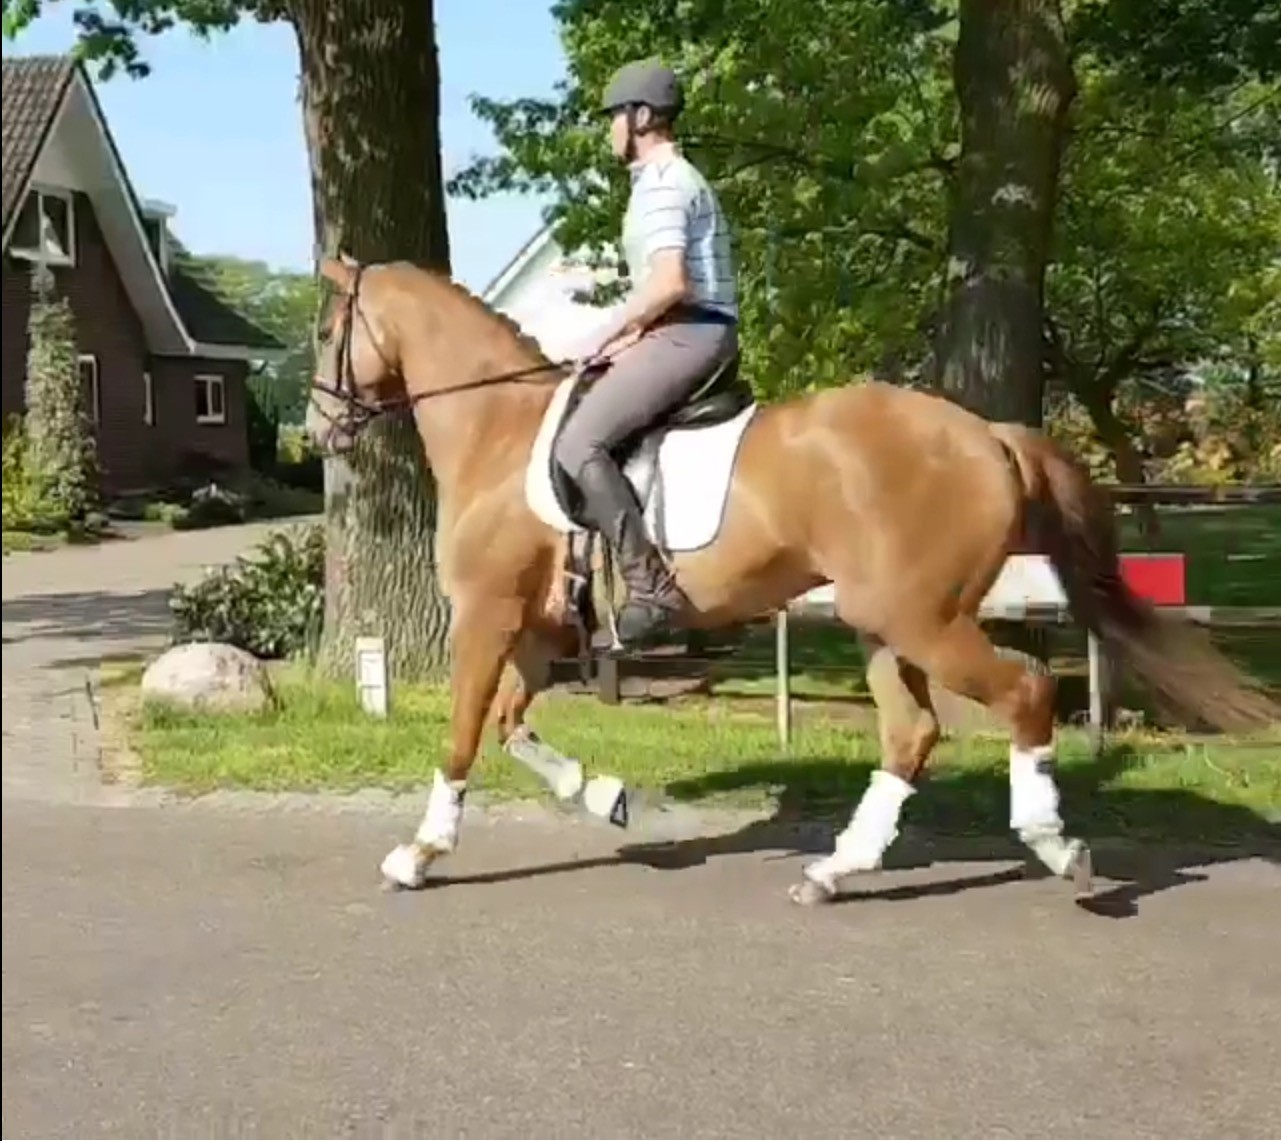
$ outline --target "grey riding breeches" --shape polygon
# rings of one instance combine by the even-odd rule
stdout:
[[[605,372],[592,382],[560,434],[555,449],[555,458],[574,480],[592,456],[606,452],[683,401],[704,383],[716,367],[732,358],[738,350],[737,325],[731,321],[683,317],[649,330],[641,339],[614,358]]]

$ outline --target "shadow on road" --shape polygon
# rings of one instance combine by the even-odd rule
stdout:
[[[36,639],[78,639],[119,640],[150,637],[166,633],[172,625],[167,602],[170,592],[167,588],[131,592],[112,592],[100,591],[36,595],[7,599],[3,603],[4,643],[10,645]],[[79,662],[50,662],[55,667]],[[99,661],[102,655],[94,655],[92,661]]]
[[[1207,878],[1204,867],[1258,857],[1281,865],[1281,829],[1248,808],[1212,801],[1190,789],[1114,789],[1109,782],[1144,759],[1125,744],[1111,748],[1091,762],[1066,766],[1060,773],[1064,815],[1072,834],[1124,840],[1095,851],[1095,875],[1106,882],[1079,905],[1087,913],[1110,919],[1137,917],[1141,899]],[[797,758],[749,765],[667,785],[666,794],[678,801],[755,788],[779,793],[776,813],[731,833],[682,840],[624,844],[615,855],[435,880],[435,884],[490,884],[634,863],[658,870],[681,871],[722,856],[770,851],[776,859],[829,851],[832,840],[865,786],[871,767],[833,758]],[[978,861],[1014,861],[1016,866],[913,884],[869,878],[837,901],[920,899],[996,887],[1049,874],[1038,864],[1029,864],[1027,851],[1011,836],[984,836],[1008,811],[1008,783],[1002,775],[988,770],[943,771],[924,783],[904,814],[904,835],[886,857],[886,871]]]
[[[1100,916],[1123,918],[1136,915],[1141,898],[1207,878],[1189,868],[1256,857],[1281,864],[1281,829],[1248,807],[1213,800],[1190,788],[1117,788],[1111,783],[1129,768],[1142,766],[1145,759],[1127,744],[1118,744],[1089,761],[1063,766],[1058,776],[1068,831],[1089,840],[1094,835],[1127,841],[1095,855],[1097,875],[1116,882],[1081,902],[1084,909]],[[779,805],[771,824],[821,813],[831,805],[831,792],[842,790],[839,827],[867,781],[869,766],[851,766],[847,760],[817,759],[771,762],[671,784],[668,793],[683,798],[754,787],[782,786]],[[926,846],[945,859],[951,837],[988,830],[1008,812],[1008,784],[1003,774],[989,770],[933,770],[905,811],[905,824],[940,838]],[[1029,874],[1021,868],[1007,872],[963,878],[952,885],[939,882],[852,893],[852,898],[903,898],[998,885]],[[991,858],[1024,860],[1026,853],[1012,836],[979,841]],[[887,859],[887,868],[905,866]],[[740,836],[739,846],[751,838]]]

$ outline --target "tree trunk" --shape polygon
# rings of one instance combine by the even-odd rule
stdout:
[[[1129,427],[1114,411],[1115,392],[1110,388],[1099,389],[1086,383],[1078,388],[1078,396],[1095,427],[1098,438],[1112,452],[1118,483],[1140,486],[1146,482],[1143,454],[1134,442],[1134,436]],[[1160,536],[1160,520],[1156,505],[1140,502],[1134,509],[1141,533],[1146,539],[1155,540]]]
[[[938,380],[959,402],[984,416],[1040,426],[1043,418],[1042,333],[1043,282],[1049,250],[1066,116],[1076,89],[1058,0],[961,0],[959,36],[954,57],[954,80],[962,118],[962,149],[951,191],[947,293],[936,348]]]
[[[304,121],[311,164],[318,254],[347,253],[364,262],[402,259],[448,271],[449,255],[439,141],[439,79],[432,0],[291,0],[289,12],[299,40]],[[352,676],[355,637],[376,634],[386,638],[389,668],[399,680],[435,676],[448,665],[449,606],[438,588],[435,563],[436,500],[430,474],[410,415],[384,416],[367,427],[349,458],[326,463],[326,607],[320,658],[323,669],[336,676]]]

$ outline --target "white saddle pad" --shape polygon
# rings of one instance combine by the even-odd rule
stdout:
[[[643,505],[647,529],[652,540],[671,552],[693,551],[709,545],[717,537],[722,521],[740,444],[759,406],[753,401],[731,420],[710,427],[682,428],[666,432],[659,448],[657,466],[653,471],[644,461],[644,445],[624,471]],[[567,515],[552,482],[552,445],[564,415],[574,380],[571,376],[561,383],[553,397],[533,446],[525,480],[526,496],[530,508],[544,523],[562,533],[584,530]]]

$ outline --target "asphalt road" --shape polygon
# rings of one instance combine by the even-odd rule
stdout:
[[[1075,907],[1064,884],[1024,878],[1011,862],[950,863],[882,873],[859,899],[806,911],[785,901],[801,857],[743,842],[727,855],[680,845],[663,864],[615,861],[619,835],[603,827],[471,820],[449,871],[463,880],[412,894],[379,891],[377,861],[415,822],[406,815],[186,807],[100,807],[7,800],[3,814],[3,1132],[5,1137],[851,1138],[1278,1137],[1281,1126],[1280,868],[1270,861],[1232,861],[1171,876],[1150,868],[1093,914]]]
[[[1091,913],[1074,906],[1065,884],[1025,878],[1011,861],[939,862],[868,879],[863,897],[813,911],[786,902],[802,858],[765,830],[750,828],[717,845],[684,843],[619,862],[619,833],[546,819],[471,816],[447,885],[412,894],[381,893],[376,868],[387,848],[411,834],[421,804],[229,797],[183,807],[101,785],[85,674],[102,655],[163,645],[167,586],[243,549],[263,528],[220,529],[6,559],[3,580],[3,1137],[379,1138],[1281,1137],[1280,862],[1236,859],[1203,868],[1165,853],[1137,860],[1096,851],[1103,892]],[[724,819],[641,820],[636,827],[700,835]]]

